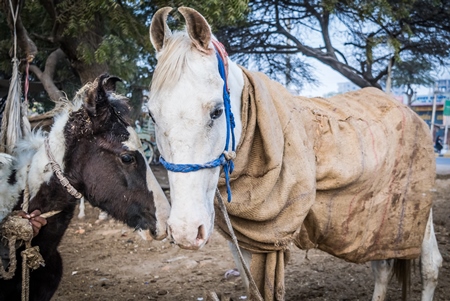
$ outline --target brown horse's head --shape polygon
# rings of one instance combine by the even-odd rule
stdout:
[[[136,133],[128,121],[129,108],[125,97],[114,93],[116,82],[121,79],[104,74],[97,78],[92,84],[88,84],[78,92],[76,99],[82,99],[83,104],[79,110],[70,113],[64,127],[65,150],[63,160],[64,172],[72,185],[78,189],[91,204],[105,211],[113,217],[126,223],[131,227],[144,229],[148,229],[155,238],[160,239],[166,236],[166,223],[170,209],[168,201],[156,180],[141,149],[141,143]]]

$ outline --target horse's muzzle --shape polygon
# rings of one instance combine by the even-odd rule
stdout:
[[[197,234],[195,238],[196,239],[189,239],[186,237],[180,235],[176,235],[176,231],[175,233],[172,229],[172,227],[168,226],[168,236],[172,243],[177,244],[180,248],[184,249],[193,250],[197,250],[201,248],[207,243],[208,239],[205,226],[204,225],[200,225],[197,230]]]
[[[150,228],[149,231],[154,240],[161,240],[165,239],[168,235],[166,229],[156,229]]]

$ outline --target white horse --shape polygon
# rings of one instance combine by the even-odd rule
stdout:
[[[354,262],[371,261],[375,280],[375,287],[372,300],[385,300],[388,282],[395,271],[394,259],[411,259],[420,256],[423,285],[422,301],[432,300],[442,259],[438,249],[433,227],[431,207],[431,191],[435,175],[432,142],[425,124],[407,108],[393,102],[379,90],[371,89],[347,95],[348,99],[360,97],[354,104],[343,99],[351,112],[361,112],[361,118],[342,117],[347,111],[331,100],[298,98],[293,101],[294,107],[287,110],[279,104],[266,114],[296,116],[282,125],[281,143],[262,143],[258,148],[264,152],[242,151],[243,147],[248,143],[248,125],[254,115],[260,114],[257,102],[248,104],[243,102],[259,83],[252,79],[253,87],[247,90],[246,84],[251,76],[278,88],[280,92],[263,91],[258,97],[262,98],[283,96],[289,102],[289,95],[275,84],[257,74],[246,71],[226,57],[212,34],[209,24],[197,11],[182,6],[178,10],[186,20],[186,30],[172,33],[165,22],[172,8],[161,8],[154,16],[150,28],[151,41],[157,52],[158,62],[153,78],[148,106],[150,114],[155,122],[156,139],[163,163],[168,170],[172,205],[168,225],[169,236],[179,247],[195,250],[205,245],[213,232],[215,217],[214,198],[217,185],[224,187],[230,184],[231,189],[221,189],[232,194],[232,202],[227,206],[248,264],[258,258],[256,250],[283,250],[289,241],[304,249],[316,247],[336,256]],[[302,138],[296,158],[269,166],[264,172],[279,171],[275,178],[289,178],[288,190],[275,186],[267,198],[258,199],[258,194],[263,194],[267,181],[237,183],[240,179],[267,175],[251,173],[260,168],[257,160],[270,162],[289,153],[289,148],[298,137]],[[250,227],[250,215],[256,215],[256,220],[268,228],[249,240],[245,235]],[[383,240],[382,228],[392,221],[398,228],[389,242]],[[288,194],[288,201],[275,215],[268,211],[272,203]],[[407,254],[396,248],[400,240],[405,243],[414,236],[419,239],[408,250],[414,250]],[[236,154],[236,171],[229,176],[234,148],[232,140],[233,120],[235,141],[239,142]],[[278,121],[256,119],[257,126],[270,130],[279,126]],[[284,293],[276,292],[267,294],[262,292],[265,299],[284,299]],[[346,202],[344,218],[330,214],[339,211],[339,200]],[[390,207],[400,202],[403,206],[398,217],[390,214]],[[294,213],[295,218],[286,218],[286,213],[299,201],[298,214]],[[412,192],[419,201],[410,209],[405,200],[410,198]],[[405,226],[416,214],[422,215],[413,226]],[[380,228],[364,232],[370,225],[378,223]],[[358,107],[360,103],[374,104],[374,108]],[[382,216],[375,216],[381,199]],[[302,129],[290,128],[292,121],[296,121]],[[408,181],[405,186],[397,185],[396,179]],[[352,241],[367,246],[362,248],[351,246]],[[353,241],[344,234],[356,231]],[[221,166],[229,179],[220,178]],[[246,205],[256,198],[259,203],[252,207]],[[251,164],[239,166],[245,156]],[[281,237],[279,241],[268,239],[271,234]],[[277,151],[265,155],[264,151],[276,147]],[[260,141],[261,131],[251,138]],[[287,223],[297,228],[281,229]],[[348,130],[348,135],[332,136]],[[398,140],[385,140],[390,134]],[[394,119],[390,114],[394,111],[399,112]],[[355,152],[348,143],[355,142]],[[231,109],[227,103],[228,89]],[[414,177],[417,171],[420,179],[416,181]],[[386,123],[378,128],[381,119]],[[415,167],[422,162],[424,167]],[[395,156],[395,162],[388,161]]]

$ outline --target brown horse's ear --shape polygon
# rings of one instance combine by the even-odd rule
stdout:
[[[119,81],[123,81],[118,77],[114,76],[110,76],[106,72],[95,79],[93,83],[87,93],[84,105],[86,109],[91,116],[97,116],[103,113],[104,109],[109,104],[108,93],[115,92],[116,88],[116,83]]]
[[[108,76],[107,78],[103,79],[102,87],[105,92],[115,92],[116,90],[116,83],[118,82],[122,82],[124,81],[120,78],[116,76]]]
[[[210,48],[211,36],[212,36],[211,29],[208,23],[204,17],[194,9],[186,7],[181,7],[177,10],[182,14],[186,21],[186,26],[188,34],[192,41],[195,47],[200,51],[206,54],[210,55],[214,53],[214,49]]]
[[[162,49],[166,40],[171,36],[171,32],[166,22],[168,15],[172,9],[171,7],[165,7],[158,10],[154,15],[151,22],[150,29],[150,39],[153,46],[159,53]]]

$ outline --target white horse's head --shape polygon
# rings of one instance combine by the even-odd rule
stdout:
[[[219,73],[218,60],[212,41],[211,29],[204,17],[193,9],[181,7],[178,10],[186,20],[186,30],[172,33],[166,23],[167,15],[172,9],[167,7],[161,9],[154,15],[150,29],[151,41],[157,52],[158,61],[153,78],[148,106],[151,115],[155,122],[156,139],[161,155],[166,162],[177,164],[204,164],[218,159],[222,154],[226,145],[227,131],[226,108],[224,104],[224,81]],[[213,230],[214,222],[214,197],[219,177],[220,165],[212,168],[206,168],[186,173],[169,170],[169,177],[172,207],[168,223],[169,233],[176,244],[183,248],[198,249],[207,242]],[[230,68],[229,83],[231,89],[237,87],[232,94],[232,106],[239,110],[239,104],[243,81],[239,68],[235,64]],[[240,117],[235,115],[236,123],[239,131]],[[239,132],[235,138],[239,140]]]

